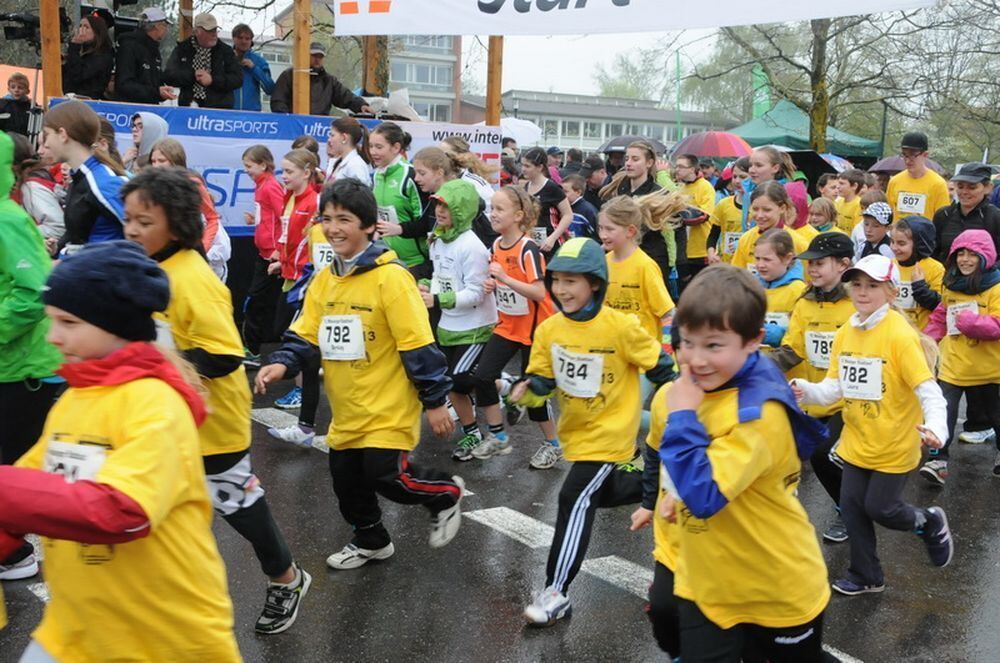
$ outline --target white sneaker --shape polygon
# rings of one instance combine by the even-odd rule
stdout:
[[[523,615],[529,623],[536,626],[551,626],[559,619],[570,616],[572,609],[569,599],[562,593],[551,587],[547,587],[537,595],[533,602],[525,608]]]
[[[562,459],[562,452],[561,448],[548,443],[547,441],[542,444],[532,457],[529,463],[531,468],[538,469],[549,469],[555,466],[558,461]]]
[[[433,548],[439,548],[445,546],[457,535],[461,522],[461,513],[460,506],[462,497],[465,492],[464,480],[458,476],[451,477],[460,488],[460,495],[458,501],[451,507],[443,510],[432,517],[429,545]]]
[[[329,556],[326,561],[329,567],[339,570],[347,570],[359,568],[371,560],[384,560],[394,555],[394,545],[390,542],[387,546],[373,550],[360,548],[351,543],[347,544],[342,550]]]
[[[311,448],[315,435],[314,431],[305,431],[298,423],[290,426],[282,428],[268,428],[268,434],[277,439],[305,448]]]
[[[989,429],[981,431],[964,431],[959,434],[959,440],[964,443],[971,444],[983,444],[994,441],[996,432],[992,429]]]
[[[35,555],[31,554],[20,561],[6,566],[0,565],[0,580],[19,580],[33,577],[39,573],[39,566]]]
[[[510,443],[509,438],[502,440],[492,433],[488,433],[484,441],[470,451],[472,456],[478,459],[487,459],[493,456],[504,455],[509,454],[512,450]]]

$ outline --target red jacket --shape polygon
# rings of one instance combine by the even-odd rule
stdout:
[[[303,268],[310,260],[308,248],[308,229],[317,214],[318,204],[318,195],[314,188],[309,185],[303,193],[295,197],[292,210],[286,221],[284,217],[284,211],[289,201],[293,196],[292,192],[286,192],[282,209],[282,218],[281,223],[284,228],[285,242],[279,242],[281,266],[281,276],[288,280],[297,280],[301,276]]]
[[[254,199],[260,210],[259,218],[254,235],[254,241],[260,255],[263,259],[270,259],[274,252],[278,250],[278,240],[281,234],[281,217],[284,209],[285,191],[272,172],[265,172],[255,183],[255,192]]]

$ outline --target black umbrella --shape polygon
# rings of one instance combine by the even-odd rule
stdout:
[[[837,173],[836,169],[814,150],[793,150],[783,146],[771,145],[771,147],[788,154],[797,170],[805,176],[807,189],[812,196],[818,195],[815,185],[822,173]]]
[[[905,164],[903,158],[897,154],[880,160],[868,169],[871,173],[883,173],[893,175],[900,172],[905,169]],[[926,159],[926,166],[942,175],[945,175],[945,171],[941,165],[930,159]]]
[[[605,154],[619,152],[624,152],[631,143],[639,141],[644,141],[651,144],[656,154],[661,155],[667,152],[666,146],[658,140],[636,135],[626,135],[610,139],[598,149],[598,152]]]

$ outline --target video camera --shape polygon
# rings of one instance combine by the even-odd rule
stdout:
[[[38,15],[25,12],[0,14],[0,22],[8,22],[17,24],[3,26],[4,37],[8,40],[26,40],[36,48],[40,46],[40,20]],[[64,36],[72,25],[65,9],[60,7],[60,32]]]

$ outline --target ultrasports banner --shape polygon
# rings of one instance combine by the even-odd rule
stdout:
[[[931,6],[937,0],[840,0],[836,2],[790,2],[786,0],[716,0],[710,5],[679,0],[335,0],[336,31],[339,36],[368,35],[448,34],[457,35],[543,35],[645,32],[798,21],[837,16],[867,14]]]
[[[244,213],[254,211],[254,184],[242,167],[242,154],[250,145],[259,144],[267,146],[274,156],[279,168],[282,156],[288,152],[294,139],[304,134],[313,136],[321,145],[322,167],[326,164],[325,148],[332,117],[204,109],[170,106],[156,106],[86,101],[96,112],[109,120],[115,129],[119,149],[123,152],[132,146],[131,119],[136,112],[151,112],[163,117],[168,124],[168,136],[179,140],[185,149],[188,167],[202,175],[226,226],[245,226]],[[499,166],[502,135],[500,128],[452,124],[399,122],[412,137],[410,155],[449,136],[460,135],[470,143],[472,151],[488,162]],[[377,120],[363,120],[371,128],[379,124]],[[51,102],[55,104],[66,100],[56,99]]]

